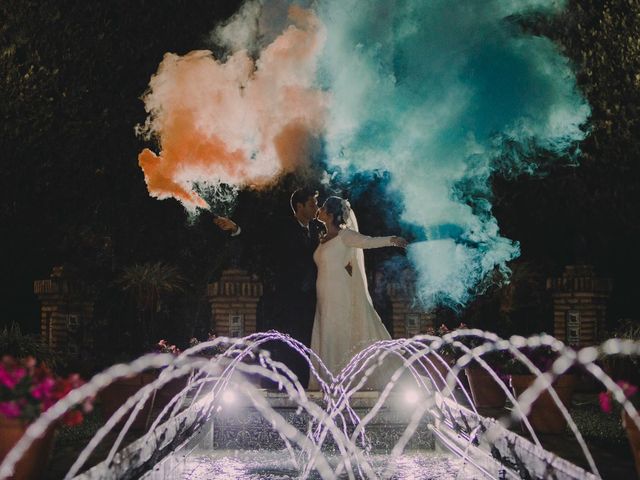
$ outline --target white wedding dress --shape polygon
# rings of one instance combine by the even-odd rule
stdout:
[[[311,348],[321,359],[335,377],[355,354],[375,342],[381,340],[389,340],[391,337],[374,308],[368,290],[364,267],[364,257],[361,249],[377,248],[391,246],[391,237],[368,237],[346,227],[335,237],[319,245],[314,254],[314,260],[317,266],[317,302],[312,334]],[[366,388],[378,389],[388,381],[390,374],[388,369],[379,367],[368,381]],[[309,390],[320,389],[317,380],[312,374],[310,382]]]

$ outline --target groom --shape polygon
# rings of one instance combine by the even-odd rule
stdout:
[[[324,227],[316,218],[318,210],[317,191],[307,188],[302,188],[293,192],[290,198],[291,215],[273,230],[270,245],[271,259],[275,276],[271,290],[266,287],[264,297],[266,323],[269,329],[274,329],[288,334],[308,347],[310,347],[316,301],[316,279],[317,271],[313,258],[313,254],[319,243],[319,237]],[[283,344],[279,344],[265,347],[272,352],[272,358],[284,363],[295,373],[303,387],[307,388],[309,379],[309,366],[302,356]],[[240,227],[228,218],[217,217],[214,221],[218,227],[235,235],[242,233]]]

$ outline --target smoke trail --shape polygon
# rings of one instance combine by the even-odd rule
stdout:
[[[559,156],[573,154],[576,143],[585,136],[581,128],[591,111],[576,89],[575,80],[566,60],[550,40],[524,34],[513,19],[533,12],[552,13],[560,9],[563,3],[549,0],[429,0],[399,0],[384,2],[353,0],[326,0],[318,12],[327,29],[327,43],[323,53],[319,81],[333,95],[325,134],[328,162],[338,168],[362,170],[381,169],[392,172],[392,187],[404,196],[404,220],[424,227],[433,240],[414,244],[409,250],[410,258],[418,268],[423,300],[465,303],[475,285],[496,268],[505,270],[505,263],[519,254],[518,243],[502,237],[491,211],[490,176],[496,167],[517,172],[536,170],[531,158],[540,150]],[[452,238],[441,238],[442,225],[454,226]]]
[[[140,153],[139,160],[150,194],[158,198],[175,197],[189,209],[209,206],[198,192],[223,183],[239,187],[250,185],[259,187],[270,183],[281,173],[294,170],[310,158],[323,128],[326,111],[326,95],[313,87],[318,54],[323,44],[323,29],[312,12],[294,6],[289,9],[289,25],[263,49],[255,62],[246,49],[240,49],[232,53],[224,63],[215,59],[210,51],[195,51],[183,56],[167,53],[150,83],[149,90],[143,99],[149,116],[139,133],[160,139],[161,151],[158,156],[147,148]],[[234,47],[247,46],[252,34],[249,30],[242,38],[243,25],[249,23],[258,10],[244,9],[219,34],[220,39],[229,39],[231,34],[239,37]]]

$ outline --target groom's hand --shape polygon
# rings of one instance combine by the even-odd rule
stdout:
[[[228,218],[220,216],[217,216],[213,221],[219,228],[225,231],[231,232],[233,234],[237,234],[239,227],[235,222]]]

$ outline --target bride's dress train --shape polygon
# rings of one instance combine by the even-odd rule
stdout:
[[[374,308],[367,286],[362,249],[377,248],[392,246],[391,237],[371,237],[363,235],[356,231],[347,228],[340,231],[337,236],[319,245],[314,254],[314,260],[318,268],[317,285],[317,302],[311,342],[311,349],[316,352],[333,375],[338,375],[355,354],[375,342],[381,340],[392,339]],[[383,364],[378,366],[366,383],[365,388],[378,390],[383,388],[399,364],[388,356]],[[310,391],[319,389],[318,381],[312,376],[309,386]]]

